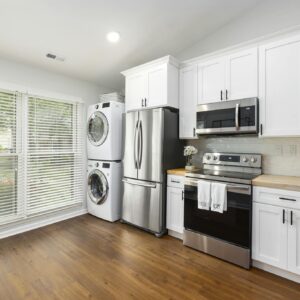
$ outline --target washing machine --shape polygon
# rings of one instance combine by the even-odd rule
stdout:
[[[112,222],[119,220],[121,216],[121,210],[122,184],[122,162],[112,162],[104,161],[88,160],[87,180],[88,184],[87,191],[87,204],[88,212],[93,215],[99,218]]]
[[[88,109],[87,140],[87,149],[88,159],[101,160],[116,161],[122,159],[122,141],[123,131],[122,127],[123,121],[124,103],[113,101],[90,105]]]

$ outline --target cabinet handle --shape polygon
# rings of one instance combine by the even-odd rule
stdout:
[[[181,182],[174,180],[171,179],[171,182],[174,183],[178,183],[179,184]]]
[[[184,191],[182,191],[182,200],[184,200]]]
[[[284,225],[285,223],[285,209],[283,209],[283,220],[282,221]]]
[[[292,227],[293,224],[293,211],[290,211],[290,220],[291,218],[290,223]]]
[[[142,107],[144,107],[144,99],[141,100],[142,104]]]
[[[145,108],[147,105],[147,98],[145,98]]]
[[[226,88],[226,100],[228,100],[228,90]]]
[[[263,135],[263,124],[260,124],[260,134]]]
[[[221,89],[220,94],[221,102],[223,99],[223,89],[222,91]]]
[[[196,130],[197,129],[193,128],[193,135],[195,138],[196,134]]]
[[[295,199],[282,197],[279,197],[280,200],[290,201],[294,202],[298,201]]]

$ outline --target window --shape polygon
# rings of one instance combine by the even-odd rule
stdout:
[[[21,147],[19,132],[18,127],[19,129],[20,124],[17,120],[19,101],[19,95],[15,93],[0,91],[0,224],[8,222],[22,216],[23,213],[22,208],[22,200],[19,196],[19,183],[21,183],[21,174],[19,166],[21,159],[20,155],[21,151]]]
[[[20,218],[27,218],[83,204],[83,147],[83,134],[81,118],[81,104],[27,95],[19,95],[15,93],[1,92],[0,97],[0,223],[7,223]],[[24,116],[23,120],[17,116]]]

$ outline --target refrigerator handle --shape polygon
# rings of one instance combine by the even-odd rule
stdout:
[[[139,124],[139,140],[138,138],[139,144],[138,161],[138,166],[140,167],[138,167],[140,170],[142,161],[143,145],[143,134],[142,123],[140,119]]]
[[[136,180],[128,179],[122,179],[123,182],[128,184],[141,186],[144,187],[152,188],[156,188],[156,184],[154,183],[148,183]]]
[[[138,145],[137,143],[138,133],[137,135],[139,126],[139,119],[136,123],[134,133],[134,152],[133,150],[135,168],[138,169],[137,153],[137,149]]]

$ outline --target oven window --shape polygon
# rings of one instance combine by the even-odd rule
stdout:
[[[243,247],[250,248],[251,238],[251,213],[252,209],[251,202],[251,196],[247,195],[228,192],[227,198],[227,211],[222,214],[214,212],[198,209],[197,200],[197,187],[185,186],[184,215],[184,225],[185,229],[188,229],[232,243]]]

